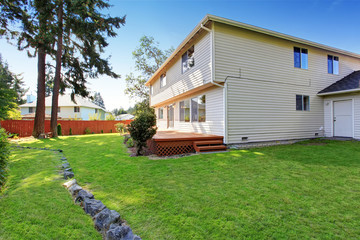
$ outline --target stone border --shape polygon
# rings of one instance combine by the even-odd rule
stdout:
[[[65,180],[72,179],[62,184],[69,192],[74,199],[74,203],[81,206],[87,214],[91,216],[94,222],[94,226],[97,231],[102,234],[103,239],[108,240],[142,240],[139,236],[133,234],[131,229],[121,217],[119,213],[114,210],[108,209],[100,200],[96,200],[91,192],[85,190],[80,186],[77,183],[76,179],[74,179],[74,174],[67,159],[64,155],[63,150],[59,149],[25,147],[17,145],[11,147],[16,148],[42,150],[57,152],[61,153],[61,169],[64,171],[59,171]]]

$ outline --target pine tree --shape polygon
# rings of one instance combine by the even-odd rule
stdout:
[[[57,110],[59,89],[61,85],[72,89],[72,97],[74,101],[74,95],[80,95],[86,98],[89,94],[86,85],[86,75],[92,78],[95,78],[104,74],[116,78],[121,76],[113,72],[107,59],[102,59],[101,55],[108,44],[105,37],[114,37],[117,35],[114,29],[120,28],[120,26],[125,24],[125,17],[110,17],[103,14],[99,11],[110,7],[107,1],[97,0],[85,3],[80,1],[62,0],[57,0],[57,38],[56,69],[54,81],[51,118],[51,128],[54,133],[57,125]],[[100,95],[101,101],[98,102],[104,109],[105,107]],[[64,74],[60,75],[62,66],[66,70]]]
[[[29,58],[37,56],[38,60],[37,100],[36,110],[34,123],[33,136],[35,137],[39,137],[43,135],[45,131],[44,122],[45,124],[45,70],[46,54],[52,54],[52,48],[54,41],[54,16],[54,2],[50,0],[2,0],[0,6],[0,36],[5,36],[9,41],[16,40],[16,43],[19,50],[27,50]]]

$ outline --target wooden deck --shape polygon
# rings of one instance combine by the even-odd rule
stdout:
[[[206,134],[196,133],[190,132],[170,131],[158,131],[154,137],[153,135],[153,139],[157,142],[162,141],[168,141],[172,140],[174,141],[193,140],[193,141],[200,140],[218,140],[219,138],[223,138],[222,136]]]
[[[151,151],[159,156],[166,156],[182,154],[187,153],[191,153],[195,152],[194,146],[194,142],[203,141],[217,140],[223,142],[223,136],[214,135],[197,133],[188,132],[172,131],[158,131],[151,141],[147,142]]]

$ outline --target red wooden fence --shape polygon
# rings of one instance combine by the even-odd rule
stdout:
[[[116,123],[120,123],[129,124],[132,120],[117,121],[103,120],[105,121],[99,120],[94,121],[76,120],[58,120],[57,122],[61,125],[62,135],[69,135],[70,127],[73,135],[80,135],[85,134],[85,129],[88,127],[91,133],[101,133],[102,130],[104,134],[105,133],[116,132],[115,125]],[[34,120],[6,120],[1,122],[1,127],[5,129],[8,132],[19,135],[19,137],[27,137],[32,135],[33,128],[34,124]],[[45,120],[45,133],[50,132],[50,120]]]

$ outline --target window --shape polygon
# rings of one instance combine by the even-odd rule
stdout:
[[[80,107],[74,107],[74,112],[80,112]]]
[[[29,113],[33,113],[34,111],[34,107],[29,107]]]
[[[182,56],[182,73],[184,73],[195,65],[194,56],[194,46],[193,46],[187,50]]]
[[[98,113],[98,109],[95,109],[95,114]]]
[[[192,122],[197,122],[195,121],[201,122],[205,122],[206,120],[206,97],[205,95],[201,95],[201,96],[194,98],[191,99],[191,118]]]
[[[60,107],[59,108],[58,106],[57,111],[59,114],[61,110],[60,111]]]
[[[307,69],[308,69],[308,50],[306,49],[295,47],[294,48],[294,67],[298,68]]]
[[[309,104],[310,104],[309,100],[309,96],[301,95],[296,95],[296,110],[301,111],[310,111],[310,107]]]
[[[165,85],[166,87],[166,74],[162,74],[160,77],[160,88],[164,87]]]
[[[151,84],[150,89],[150,95],[153,95],[153,86]]]
[[[185,100],[180,102],[180,121],[186,122],[190,122],[190,100]]]
[[[328,55],[328,73],[331,74],[339,74],[339,57],[330,55]]]
[[[163,108],[159,108],[158,111],[158,117],[159,119],[163,119]]]

